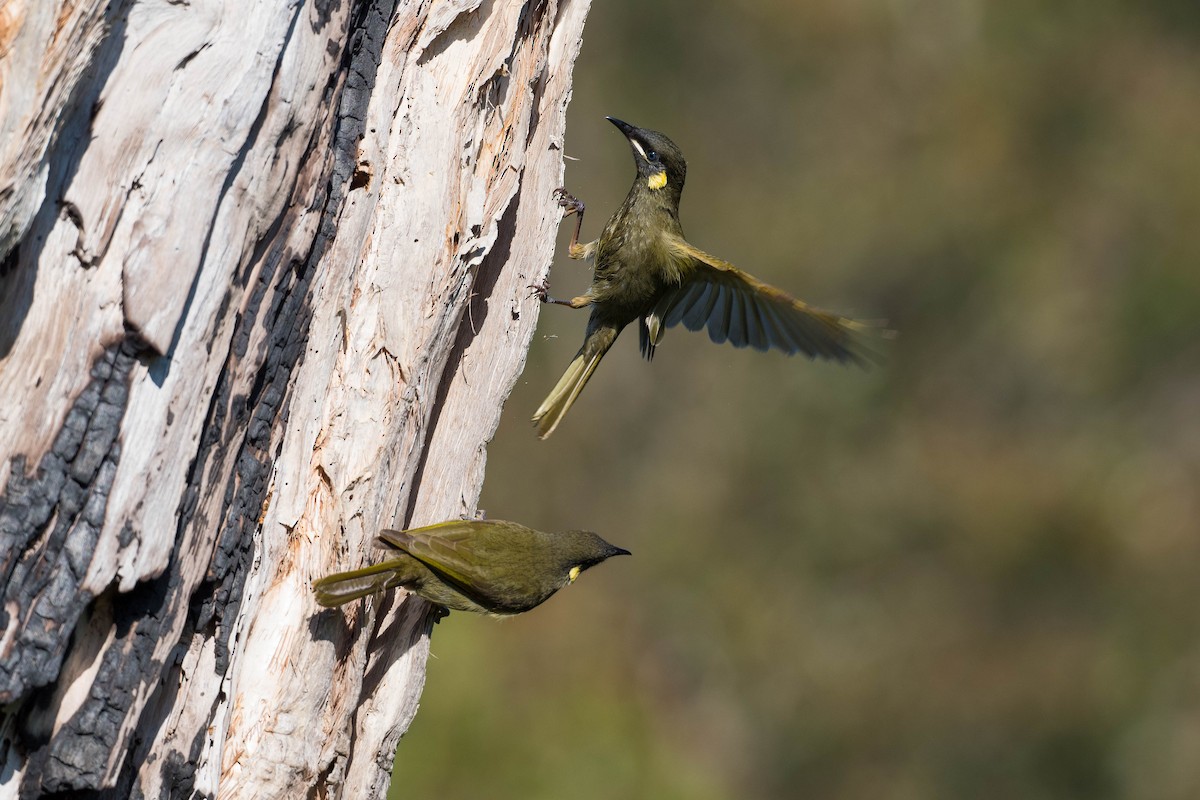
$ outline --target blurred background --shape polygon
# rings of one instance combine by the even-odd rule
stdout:
[[[595,238],[635,173],[627,145],[605,114],[668,133],[690,160],[681,216],[690,241],[819,306],[865,318],[886,318],[899,333],[884,367],[869,372],[711,344],[705,335],[671,329],[651,366],[638,357],[636,332],[628,329],[552,439],[537,442],[527,420],[581,344],[586,313],[548,306],[490,454],[482,508],[545,529],[588,527],[635,553],[595,570],[531,615],[503,622],[454,614],[436,628],[421,711],[399,749],[394,798],[1200,798],[1200,5],[1192,0],[746,0],[742,2],[603,0],[592,8],[569,115],[567,187],[587,203],[584,238]],[[553,294],[570,298],[588,285],[588,269],[565,258],[566,224],[552,275]]]

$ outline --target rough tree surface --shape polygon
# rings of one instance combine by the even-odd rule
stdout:
[[[473,513],[500,407],[520,371],[538,312],[528,290],[549,268],[559,213],[550,195],[561,180],[565,105],[589,0],[315,0],[269,3],[234,0],[9,0],[0,3],[0,714],[0,799],[102,789],[111,797],[379,798],[387,788],[394,748],[417,710],[433,616],[427,604],[401,595],[320,612],[308,588],[313,577],[369,562],[374,532]]]

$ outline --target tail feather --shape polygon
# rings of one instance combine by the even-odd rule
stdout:
[[[549,437],[580,394],[603,357],[616,339],[619,329],[604,327],[590,332],[584,344],[553,389],[537,410],[532,419],[540,439]]]
[[[372,594],[404,584],[408,578],[409,558],[396,558],[356,570],[332,574],[313,582],[313,586],[318,604],[325,607],[335,607]]]

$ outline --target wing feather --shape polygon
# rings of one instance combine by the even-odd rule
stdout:
[[[802,350],[800,341],[785,323],[779,311],[769,304],[764,304],[761,308],[763,315],[769,346],[791,354]]]
[[[653,335],[650,328],[651,315],[638,320],[639,348],[642,355],[648,362],[653,360],[656,345],[653,340]]]
[[[865,337],[873,326],[817,309],[692,246],[678,236],[667,242],[679,258],[689,265],[682,270],[686,277],[681,285],[668,291],[657,304],[652,314],[664,328],[682,323],[690,330],[696,331],[706,327],[711,340],[717,344],[729,340],[736,347],[750,346],[760,350],[774,348],[790,354],[802,353],[809,357],[856,363],[865,366],[879,357],[868,347]]]
[[[748,298],[745,303],[745,308],[747,339],[747,343],[756,350],[765,352],[768,348],[768,338],[764,323],[763,308]]]
[[[683,324],[690,330],[699,330],[705,326],[716,300],[720,288],[708,283],[692,284],[700,290],[696,294],[696,298],[682,318]]]
[[[713,311],[707,322],[708,335],[712,342],[719,344],[727,340],[732,313],[733,299],[733,293],[729,291],[726,285],[720,284],[717,289],[717,296]]]
[[[684,287],[670,310],[669,314],[664,318],[664,326],[669,327],[677,324],[694,308],[697,297],[703,293],[704,287],[697,284],[690,284]]]
[[[730,314],[729,325],[726,332],[729,341],[736,347],[745,347],[747,340],[745,315],[746,307],[744,292],[732,290],[733,286],[726,289],[729,295]]]
[[[472,556],[472,541],[477,539],[480,526],[506,524],[497,522],[456,520],[406,531],[382,530],[376,540],[378,545],[404,551],[421,562],[465,595],[480,605],[489,606],[497,588],[474,565],[479,559]]]

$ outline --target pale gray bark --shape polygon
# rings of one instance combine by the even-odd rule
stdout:
[[[428,605],[399,595],[326,612],[315,607],[308,584],[315,576],[371,561],[370,540],[379,527],[404,527],[473,513],[483,477],[485,447],[523,362],[539,308],[527,289],[549,269],[559,214],[550,194],[561,181],[565,106],[589,0],[502,0],[246,3],[241,0],[0,0],[0,616],[0,799],[102,788],[110,797],[380,797],[388,785],[393,749],[417,710],[433,618]]]

